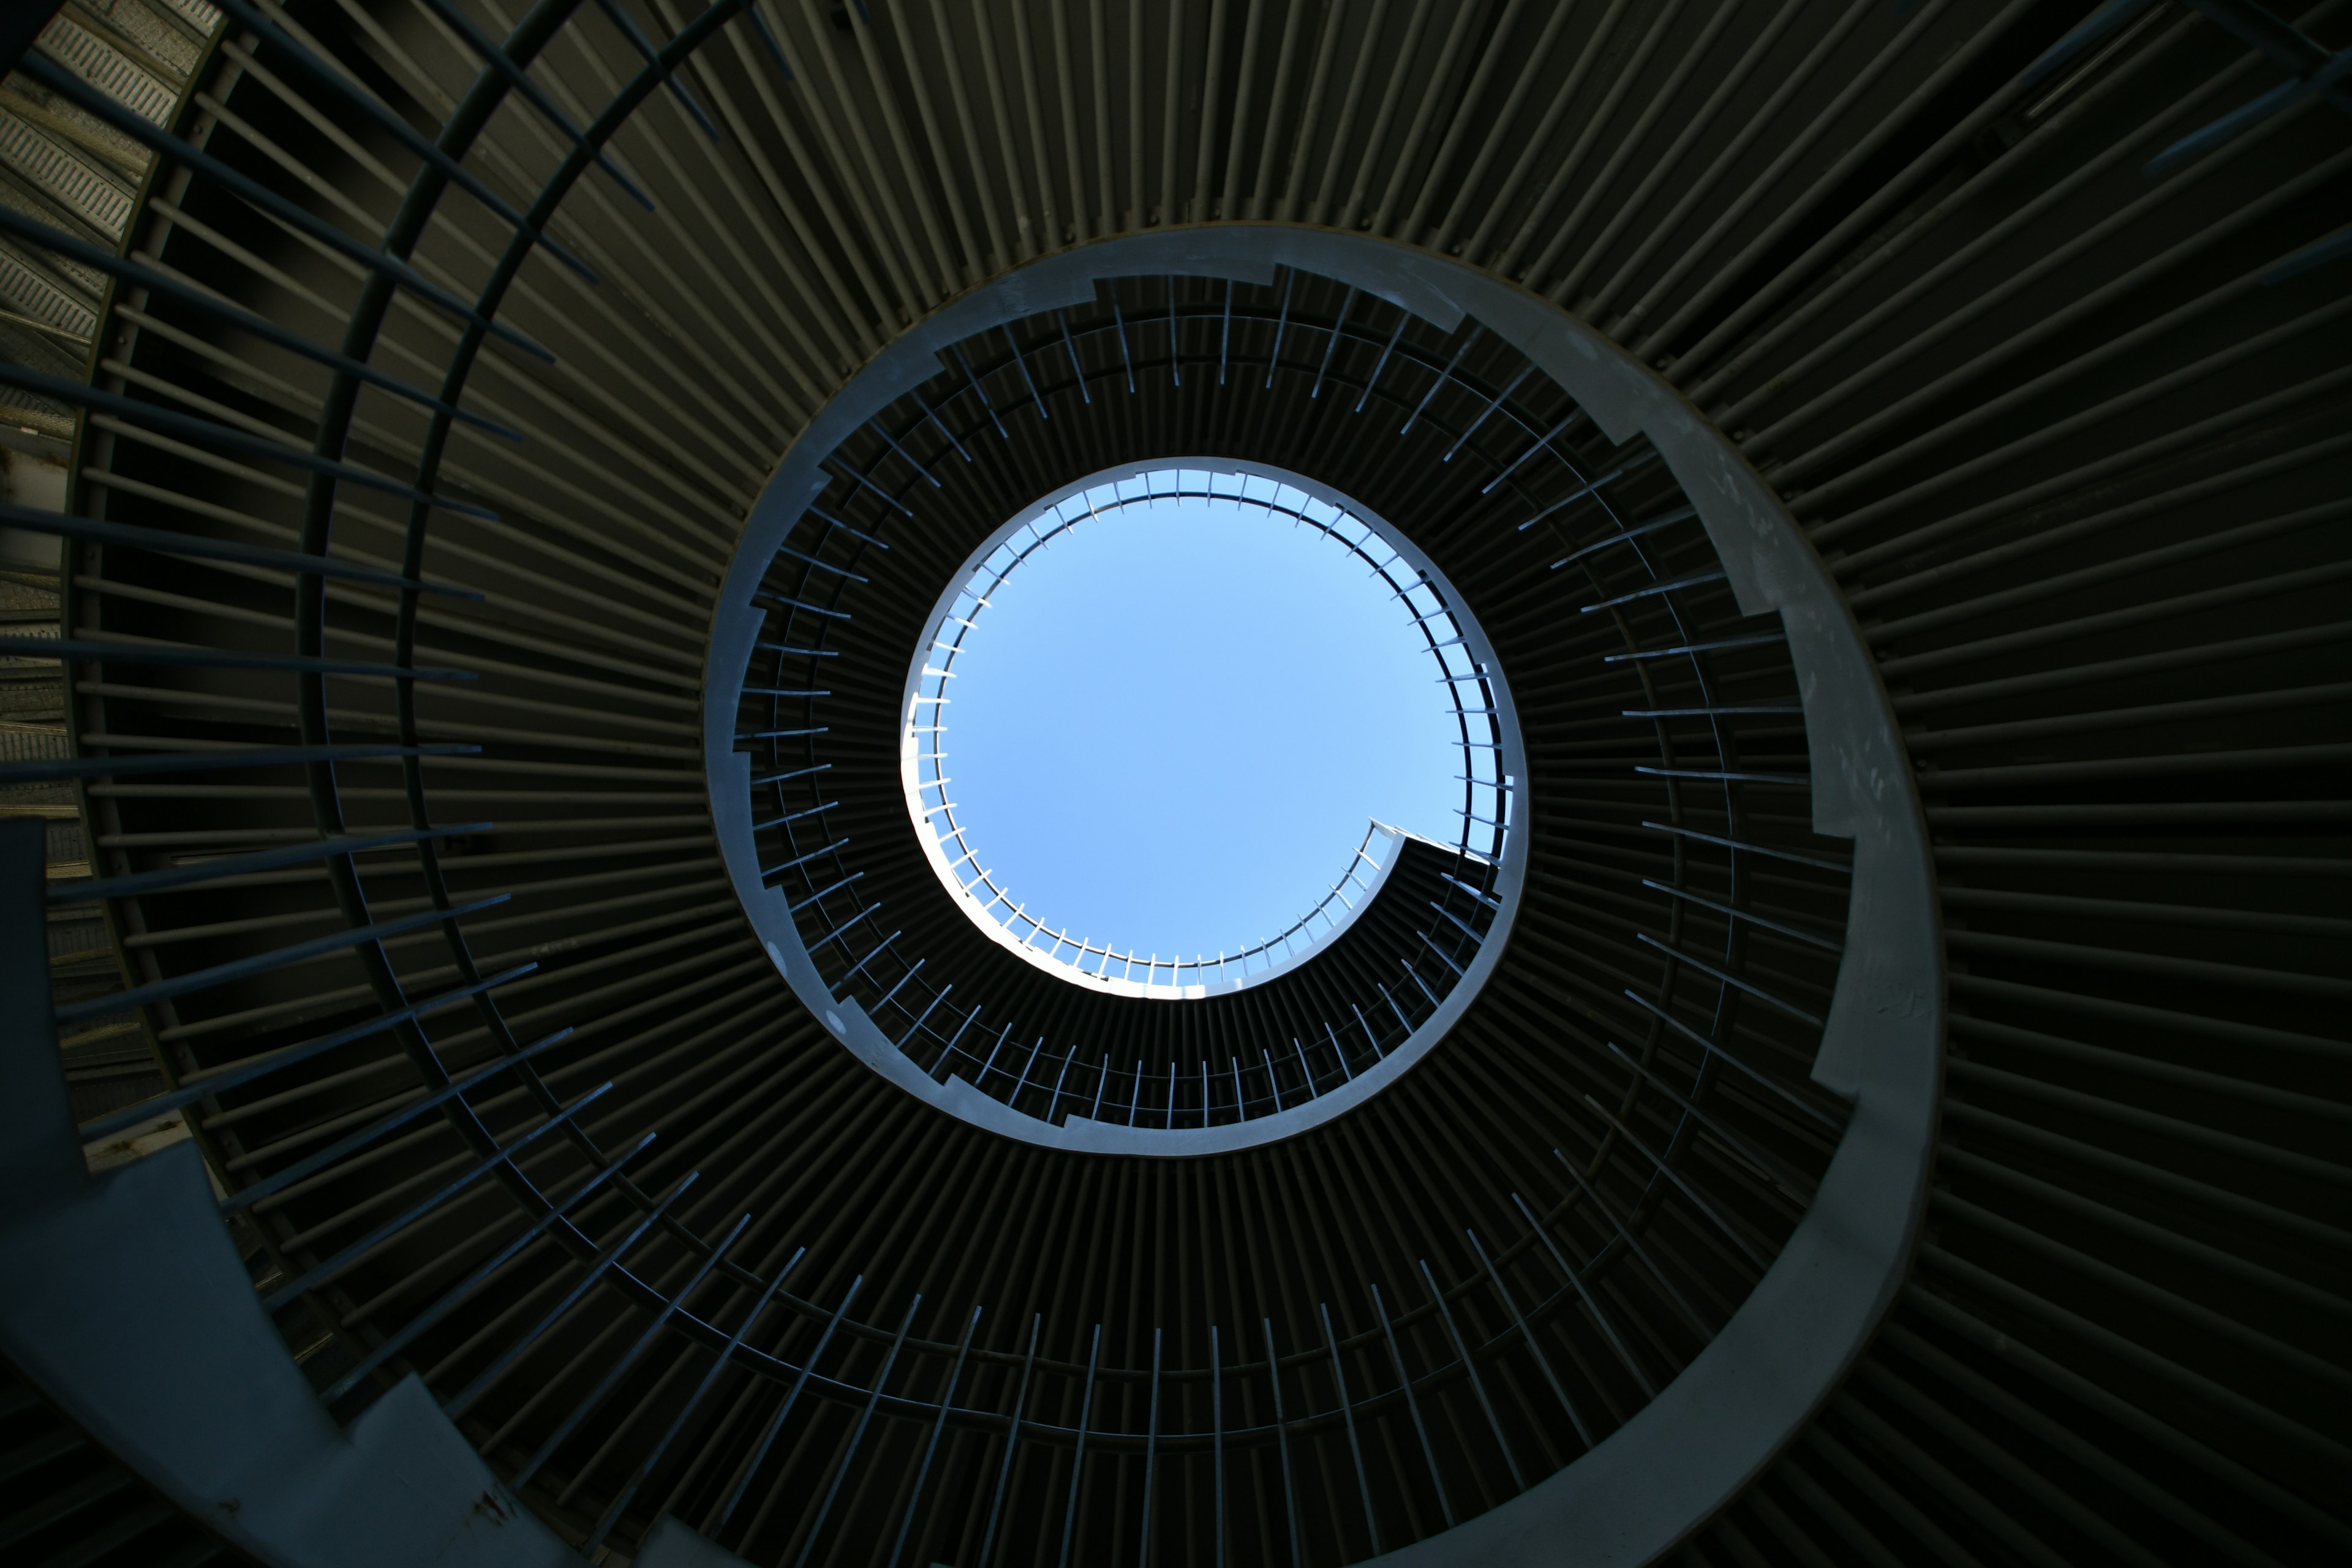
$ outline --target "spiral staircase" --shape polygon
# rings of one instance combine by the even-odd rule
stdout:
[[[0,1557],[38,1563],[1046,1564],[2315,1563],[2352,1555],[2352,16],[2230,0],[68,0],[0,19]],[[1406,844],[1341,930],[1296,963],[1167,996],[1059,973],[970,915],[928,844],[938,773],[907,762],[942,606],[1038,509],[1148,473],[1321,497],[1425,628],[1465,757],[1460,833]]]

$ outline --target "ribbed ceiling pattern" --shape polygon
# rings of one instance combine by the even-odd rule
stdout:
[[[1719,1239],[1793,1217],[1785,1194],[1717,1164],[1748,1217],[1710,1232],[1697,1203],[1631,1183],[1638,1150],[1694,1127],[1676,1100],[1704,1059],[1626,992],[1727,984],[1631,940],[1653,921],[1715,918],[1642,886],[1690,841],[1643,827],[1632,770],[1675,728],[1623,717],[1627,665],[1564,638],[1558,668],[1511,674],[1522,710],[1589,726],[1538,778],[1559,862],[1548,897],[1591,935],[1560,952],[1517,946],[1481,1029],[1316,1139],[1230,1166],[1029,1159],[944,1124],[842,1058],[751,942],[716,860],[694,741],[709,596],[751,499],[795,434],[863,360],[936,304],[1030,258],[1087,239],[1224,219],[1318,225],[1486,268],[1573,310],[1643,358],[1740,444],[1830,562],[1905,722],[1937,854],[1954,1016],[1936,1194],[1911,1283],[1845,1388],[1775,1468],[1685,1549],[1694,1562],[2238,1561],[2294,1563],[2351,1546],[2346,1392],[2346,266],[2264,280],[2340,212],[2350,152],[2345,116],[2311,95],[2208,153],[2145,172],[2179,137],[2284,80],[2277,64],[2184,7],[2149,6],[2097,48],[2030,84],[2022,72],[2080,8],[1944,0],[631,8],[685,94],[635,79],[641,57],[601,11],[480,6],[549,100],[534,109],[483,72],[441,11],[357,2],[273,11],[428,133],[603,279],[592,286],[378,127],[234,37],[184,108],[186,133],[317,225],[413,254],[420,271],[555,355],[552,365],[425,300],[210,174],[160,176],[132,224],[133,254],[514,428],[522,439],[427,417],[127,286],[100,331],[102,389],[350,458],[424,489],[497,509],[494,521],[91,413],[79,510],[466,585],[478,601],[74,547],[67,635],[460,668],[471,683],[85,664],[71,726],[85,753],[190,745],[459,742],[479,752],[90,783],[85,794],[101,870],[373,830],[496,821],[480,833],[114,905],[134,983],[373,923],[379,939],[148,1010],[167,1072],[185,1075],[523,964],[495,1008],[321,1057],[301,1084],[203,1103],[200,1138],[233,1188],[325,1149],[500,1049],[574,1029],[541,1073],[253,1205],[266,1291],[609,1079],[579,1114],[602,1155],[661,1140],[590,1196],[589,1235],[617,1243],[688,1168],[704,1177],[652,1232],[642,1289],[592,1292],[518,1368],[473,1394],[498,1346],[562,1300],[591,1259],[524,1252],[409,1358],[527,1495],[580,1537],[673,1507],[757,1560],[1351,1559],[1441,1529],[1574,1457],[1735,1305],[1750,1268]],[[323,1383],[519,1237],[533,1209],[517,1180],[486,1181],[330,1289],[287,1305]],[[629,1466],[797,1248],[807,1249],[755,1343],[828,1368],[720,1524],[790,1367],[722,1385],[631,1502]],[[712,1334],[671,1335],[576,1435],[558,1429],[747,1211],[760,1217],[709,1281]],[[1234,1460],[1228,1514],[1203,1506],[1218,1468],[1160,1431],[1282,1430],[1269,1407],[1203,1415],[1216,1364],[1314,1426]],[[1201,449],[1125,395],[1111,457],[1071,452],[1029,473]],[[922,1469],[915,1415],[957,1375],[979,1391]],[[1748,854],[1766,907],[1818,914],[1812,873]],[[531,1175],[569,1195],[597,1162],[556,1132]],[[618,178],[566,154],[556,111],[652,194],[649,215]],[[1385,510],[1343,443],[1323,448],[1328,480]],[[1416,1267],[1481,1294],[1450,1327]],[[1662,1087],[1610,1052],[1615,1038],[1684,1074]],[[997,1436],[1031,1396],[1024,1468]],[[1748,973],[1806,944],[1754,933]],[[2332,5],[2296,18],[2326,47],[2344,34]],[[1514,1242],[1489,1277],[1463,1232]],[[1068,1484],[1076,1432],[1098,1437],[1084,1486]]]

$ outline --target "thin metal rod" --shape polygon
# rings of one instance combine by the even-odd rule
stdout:
[[[1082,1482],[1101,1336],[1101,1326],[1098,1322],[1093,1330],[1083,1386],[1082,1400],[1068,1489],[1058,1563],[1061,1568],[1067,1568]]]
[[[461,37],[473,51],[580,151],[587,153],[594,163],[648,213],[656,210],[651,197],[621,169],[601,144],[594,144],[515,60],[450,0],[418,0]]]
[[[986,1568],[991,1559],[1007,1486],[1015,1454],[1019,1431],[1034,1363],[1037,1340],[1042,1325],[1042,1313],[1033,1316],[1033,1324],[1005,1440],[1004,1451],[1000,1464],[988,1521],[975,1568]]]
[[[919,1294],[912,1299],[877,1372],[867,1398],[835,1468],[834,1477],[808,1530],[794,1561],[794,1568],[803,1568],[853,1463],[923,1298]]]
[[[1609,1122],[1634,1150],[1643,1155],[1659,1173],[1668,1178],[1741,1252],[1759,1275],[1768,1264],[1741,1232],[1734,1228],[1721,1214],[1693,1188],[1682,1173],[1643,1142],[1612,1112],[1589,1094],[1582,1097],[1586,1105]]]
[[[113,254],[5,208],[0,208],[0,232],[164,296],[182,305],[206,313],[275,345],[441,415],[512,440],[521,440],[519,431],[447,403],[369,364],[324,347],[267,319],[131,258]]]
[[[1360,1445],[1347,1389],[1337,1341],[1328,1314],[1328,1304],[1318,1304],[1337,1395],[1354,1465],[1373,1556],[1381,1555],[1382,1546]]]
[[[246,0],[219,0],[219,7],[274,51],[277,57],[351,103],[410,152],[472,195],[592,285],[599,281],[596,274],[569,250],[555,242],[468,168],[364,89],[286,33]]]
[[[828,1321],[824,1330],[796,1374],[787,1393],[765,1427],[761,1439],[729,1493],[714,1524],[714,1531],[724,1531],[751,1482],[765,1460],[782,1427],[863,1284],[863,1274],[854,1278]]]
[[[798,1248],[770,1280],[660,1439],[631,1474],[581,1550],[593,1558],[598,1547],[618,1521],[628,1504],[658,1467],[667,1452],[782,1285],[805,1256],[805,1248]]]
[[[1555,1263],[1559,1268],[1618,1355],[1648,1397],[1655,1398],[1656,1386],[1620,1337],[1614,1324],[1590,1290],[1580,1274],[1568,1261],[1549,1234],[1516,1191],[1510,1198]]]
[[[374,1228],[326,1260],[263,1299],[264,1310],[274,1312],[300,1295],[336,1278],[378,1245],[468,1187],[500,1163],[512,1163],[527,1147],[575,1118],[578,1113],[603,1097],[613,1087],[609,1081],[587,1092],[511,1142],[495,1150],[470,1169],[407,1211]]]
[[[212,668],[318,675],[332,675],[408,680],[469,680],[477,679],[475,671],[441,668],[412,668],[375,662],[247,652],[206,647],[72,638],[0,637],[0,656],[88,664],[100,663],[171,667]]]
[[[261,458],[276,461],[416,503],[495,522],[499,514],[491,510],[425,491],[365,468],[320,456],[311,450],[62,377],[50,375],[11,362],[0,361],[0,385],[13,386],[70,406],[79,406],[113,416],[123,421]]]
[[[541,1052],[570,1038],[574,1031],[568,1026],[513,1055],[504,1056],[431,1093],[416,1099],[304,1158],[273,1173],[264,1180],[229,1194],[219,1205],[225,1214],[247,1207],[398,1129],[416,1117],[466,1093],[497,1075],[532,1060]]]
[[[375,849],[488,832],[494,826],[488,821],[436,827],[341,836],[286,847],[216,858],[107,879],[69,879],[48,884],[46,896],[50,903],[70,903],[131,897],[299,865],[337,855],[354,855]]]
[[[1593,1446],[1593,1437],[1575,1403],[1570,1399],[1520,1310],[1474,1231],[1465,1232],[1497,1296],[1546,1381],[1568,1414],[1579,1436],[1588,1448]]]
[[[1153,1511],[1155,1497],[1157,1446],[1163,1331],[1155,1326],[1148,1411],[1143,1481],[1143,1497],[1137,1568],[1150,1568]]]
[[[34,52],[27,52],[15,68],[115,131],[143,145],[154,155],[186,167],[372,272],[394,280],[476,329],[502,339],[548,363],[555,356],[512,327],[479,314],[457,295],[435,284],[413,265],[354,239],[338,227],[128,109],[125,105]]]
[[[1680,1020],[1653,1001],[1627,988],[1622,994],[1665,1024],[1668,1027],[1770,1091],[1829,1130],[1843,1131],[1841,1121],[1799,1094],[1794,1089],[1724,1049],[1720,1045]]]
[[[1552,1151],[1579,1189],[1607,1219],[1628,1248],[1643,1262],[1685,1320],[1703,1339],[1711,1339],[1715,1331],[1699,1315],[1602,1194],[1593,1186],[1559,1149]]]
[[[319,556],[180,532],[14,505],[0,506],[0,521],[33,531],[191,558],[228,561],[304,575],[315,575],[477,601],[486,597],[479,590],[410,578],[396,573]]]
[[[1378,1286],[1368,1282],[1377,1316],[1402,1393],[1437,1493],[1447,1528],[1452,1529],[1456,1521],[1414,1389]]]
[[[1223,1382],[1218,1327],[1212,1325],[1209,1330],[1210,1386],[1212,1411],[1212,1439],[1213,1542],[1213,1568],[1224,1568],[1226,1559],[1225,1481],[1223,1460]]]
[[[239,1065],[189,1080],[169,1094],[154,1097],[82,1124],[76,1131],[83,1142],[94,1141],[192,1103],[415,1019],[420,1019],[537,971],[535,961],[328,1035],[253,1058]]]
[[[657,1139],[657,1133],[648,1132],[499,1250],[386,1341],[320,1396],[329,1407],[405,1349],[407,1345],[460,1305],[510,1260],[560,1223],[565,1223],[609,1182],[619,1176],[625,1165]]]
[[[333,934],[59,1007],[55,1014],[60,1025],[118,1014],[238,979],[247,978],[314,957],[389,939],[411,931],[446,922],[508,901],[510,895],[498,894],[444,910],[436,910]]]
[[[901,1525],[886,1568],[897,1568],[919,1509],[930,1468],[943,1433],[969,1350],[982,1315],[982,1309],[975,1305],[968,1320],[949,1377],[937,1403],[938,1414],[912,1483]]]
[[[1272,1331],[1270,1317],[1262,1320],[1267,1359],[1266,1363],[1272,1398],[1275,1435],[1283,1479],[1284,1493],[1292,1568],[1304,1568],[1294,1472],[1287,1440],[1287,1424],[1284,1415],[1280,1389],[1280,1363]]]
[[[546,1438],[509,1483],[517,1489],[522,1489],[592,1413],[661,1334],[671,1317],[682,1310],[687,1300],[730,1250],[752,1219],[747,1213],[692,1270],[684,1284],[665,1303],[629,1349],[606,1370],[604,1375]]]
[[[1427,1291],[1497,1444],[1517,1490],[1526,1490],[1527,1482],[1479,1374],[1475,1360],[1425,1258],[1418,1264]]]

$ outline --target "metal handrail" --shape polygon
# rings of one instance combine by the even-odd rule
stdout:
[[[1339,877],[1305,914],[1271,937],[1213,957],[1148,954],[1071,935],[1030,910],[992,868],[978,868],[979,854],[953,802],[944,799],[947,684],[982,612],[1014,570],[1083,523],[1171,500],[1223,501],[1307,527],[1347,550],[1403,605],[1434,662],[1458,721],[1492,709],[1488,675],[1467,655],[1456,614],[1429,581],[1410,571],[1373,525],[1341,504],[1246,472],[1144,468],[1130,482],[1114,481],[1058,498],[1023,519],[971,571],[920,651],[902,736],[915,757],[908,781],[908,808],[937,864],[952,868],[968,913],[1009,933],[1026,954],[1038,953],[1078,978],[1173,996],[1203,994],[1210,987],[1247,985],[1283,972],[1344,930],[1357,907],[1350,887],[1369,896],[1378,883],[1363,879],[1364,865],[1383,875],[1388,863],[1372,852],[1377,841],[1393,846],[1401,830],[1372,822]],[[1496,748],[1468,743],[1472,726],[1459,723],[1465,795],[1456,852],[1490,861],[1498,858],[1510,817],[1511,783],[1499,775]]]

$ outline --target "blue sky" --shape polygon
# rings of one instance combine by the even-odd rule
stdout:
[[[1255,509],[1193,500],[1132,505],[1083,522],[1010,574],[964,642],[945,723],[949,792],[981,865],[1045,924],[1143,953],[1213,955],[1265,940],[1307,913],[1343,872],[1371,816],[1444,840],[1457,836],[1461,758],[1436,667],[1401,605],[1344,545]]]

